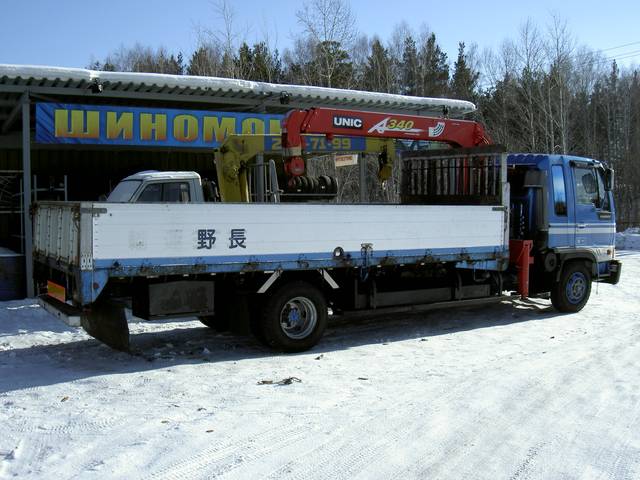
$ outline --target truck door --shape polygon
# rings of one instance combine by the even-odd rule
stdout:
[[[571,191],[565,178],[565,167],[561,164],[551,165],[551,181],[553,205],[549,213],[549,247],[574,247],[576,242],[575,237],[575,210],[573,202],[567,202],[567,192]]]
[[[589,247],[596,248],[611,247],[614,243],[615,226],[613,220],[610,194],[604,188],[603,173],[601,169],[589,164],[576,163],[571,167],[574,179],[574,187],[576,247]],[[607,257],[606,250],[596,253],[597,257]]]

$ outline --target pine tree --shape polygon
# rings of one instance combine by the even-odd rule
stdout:
[[[240,79],[251,80],[253,79],[253,64],[254,62],[252,49],[248,46],[246,42],[243,42],[239,48],[238,53],[234,60],[235,66],[235,77]]]
[[[404,40],[404,49],[402,59],[402,68],[401,66],[402,77],[401,81],[402,83],[401,90],[404,95],[418,95],[420,82],[421,84],[419,65],[418,54],[415,41],[411,35],[408,35]]]
[[[373,39],[371,46],[371,53],[368,58],[367,64],[365,68],[363,82],[366,89],[372,91],[388,93],[392,91],[393,85],[391,59],[387,51],[377,37]]]
[[[220,74],[221,61],[219,52],[214,50],[211,46],[206,46],[202,45],[197,49],[193,53],[186,69],[188,75],[203,76],[219,76]]]
[[[349,88],[352,74],[352,65],[347,51],[343,49],[340,43],[332,41],[324,41],[315,45],[312,64],[306,67],[311,68],[316,77],[316,85],[337,88]]]
[[[179,52],[176,58],[177,69],[179,73],[177,74],[182,75],[184,75],[186,69],[185,66],[184,61],[184,57],[182,52]]]
[[[449,67],[446,53],[443,52],[437,43],[435,34],[431,33],[422,43],[419,55],[421,87],[417,95],[435,97],[444,97],[448,95],[449,91]]]
[[[454,66],[454,73],[451,81],[450,90],[453,97],[459,99],[473,101],[475,101],[477,84],[479,77],[479,72],[475,71],[468,65],[465,53],[465,42],[459,42],[458,56]]]
[[[266,42],[260,42],[253,45],[253,70],[251,80],[277,83],[281,81],[282,71],[281,61],[280,61],[278,52],[276,49],[272,54]]]
[[[160,68],[164,71],[162,72],[177,75],[184,75],[184,69],[182,53],[178,53],[175,57],[172,53],[168,59],[163,59],[163,62]]]

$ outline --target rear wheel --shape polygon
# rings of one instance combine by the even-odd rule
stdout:
[[[551,293],[551,300],[553,305],[558,311],[565,312],[578,312],[583,308],[589,299],[591,288],[591,274],[588,268],[581,262],[570,262],[564,266],[559,281],[554,284]]]
[[[328,316],[327,302],[321,290],[307,282],[295,281],[281,286],[265,303],[261,320],[260,329],[265,342],[269,346],[287,352],[298,352],[310,349],[319,341],[326,328]]]

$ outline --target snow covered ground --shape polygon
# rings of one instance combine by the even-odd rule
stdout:
[[[136,356],[114,352],[79,331],[59,323],[28,301],[0,303],[0,478],[247,479],[257,478],[502,479],[559,478],[640,479],[640,253],[618,252],[624,263],[620,285],[595,285],[589,305],[579,314],[559,315],[543,300],[499,304],[475,309],[442,311],[332,325],[324,341],[313,351],[296,355],[275,355],[246,338],[218,334],[194,321],[131,324]],[[291,377],[301,380],[287,385],[257,384],[264,380],[276,381]]]

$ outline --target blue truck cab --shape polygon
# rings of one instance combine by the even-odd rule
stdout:
[[[591,281],[616,284],[620,278],[621,263],[615,259],[615,209],[613,195],[614,171],[598,160],[567,155],[535,154],[510,154],[507,159],[509,184],[511,189],[510,220],[510,238],[518,240],[532,240],[532,253],[534,260],[530,274],[530,290],[532,294],[549,292],[554,306],[561,311],[579,311],[589,298]]]

